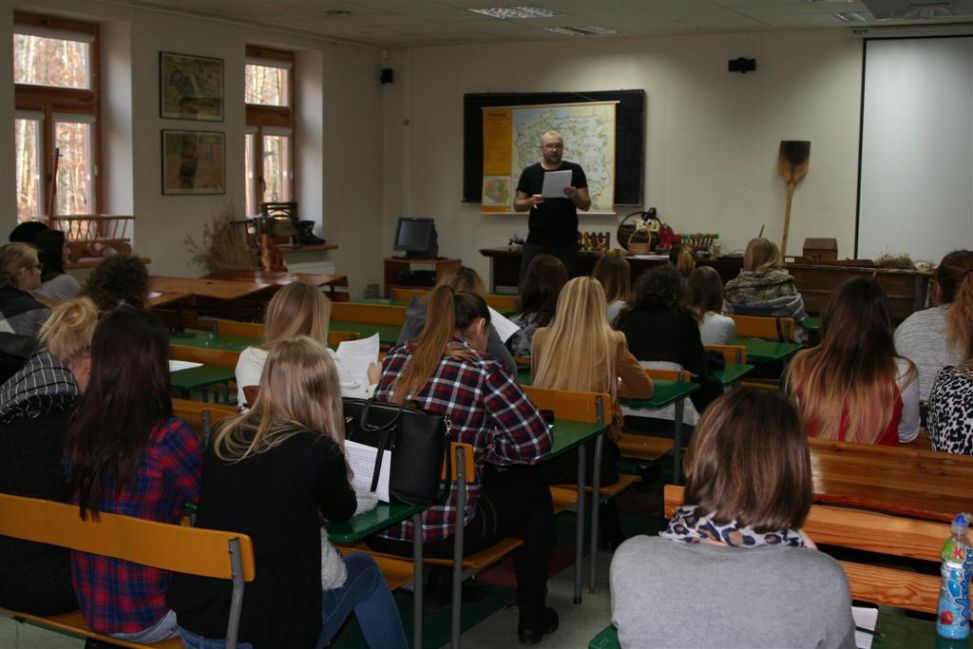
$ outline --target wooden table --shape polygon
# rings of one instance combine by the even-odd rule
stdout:
[[[267,284],[263,284],[252,281],[217,279],[156,276],[149,276],[149,290],[164,293],[176,293],[206,297],[223,300],[235,300],[258,292],[266,288]]]
[[[830,264],[820,263],[816,264],[794,263],[787,264],[786,268],[794,278],[797,290],[801,293],[806,311],[813,314],[821,313],[834,290],[844,282],[852,278],[867,277],[875,280],[883,289],[886,294],[890,311],[894,321],[899,322],[915,311],[925,308],[932,276],[931,272],[870,267],[860,265],[854,267],[854,260]]]
[[[223,271],[208,274],[203,279],[235,281],[258,284],[263,288],[279,288],[294,282],[302,282],[317,286],[328,286],[333,296],[335,287],[348,285],[347,276],[340,274],[318,274],[279,272],[256,270],[249,271],[243,270]]]
[[[811,458],[815,500],[822,503],[839,504],[949,523],[956,513],[973,510],[973,457],[910,448],[878,446],[810,439]]]
[[[171,372],[171,387],[180,391],[187,400],[191,390],[219,384],[223,386],[223,401],[228,402],[228,383],[236,378],[234,368],[206,365],[202,366]],[[207,401],[206,395],[204,391],[202,401]]]

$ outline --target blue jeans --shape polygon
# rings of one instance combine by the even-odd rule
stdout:
[[[358,620],[361,631],[370,649],[409,649],[395,602],[385,583],[384,576],[372,558],[366,554],[354,554],[342,557],[347,567],[347,577],[343,587],[322,591],[322,631],[317,644],[318,649],[327,646],[353,609]],[[205,638],[180,627],[180,635],[187,649],[225,649],[225,639]],[[252,649],[252,644],[240,642],[238,649]]]

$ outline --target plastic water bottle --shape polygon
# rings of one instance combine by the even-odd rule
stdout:
[[[966,639],[970,632],[970,602],[969,595],[971,574],[973,574],[973,554],[968,535],[970,514],[961,513],[956,516],[951,526],[951,536],[945,543],[941,554],[942,562],[941,566],[942,584],[938,604],[936,630],[939,635],[951,639]]]

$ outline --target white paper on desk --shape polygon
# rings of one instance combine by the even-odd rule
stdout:
[[[380,348],[379,336],[377,333],[369,337],[357,340],[340,342],[336,351],[336,356],[343,370],[347,372],[354,380],[361,381],[364,385],[368,385],[368,368],[370,364],[377,362]]]
[[[516,324],[492,308],[488,306],[491,318],[491,323],[503,343],[505,343],[520,327]]]
[[[561,170],[559,171],[547,171],[544,175],[542,190],[542,196],[545,198],[567,198],[563,190],[571,185],[572,175],[572,170]]]
[[[185,361],[175,360],[169,360],[169,367],[170,373],[177,372],[183,370],[190,369],[203,366],[203,363]]]
[[[148,299],[154,299],[159,297],[163,295],[163,293],[158,291],[150,291],[148,294]]]
[[[854,620],[856,627],[860,627],[874,631],[877,623],[878,609],[873,607],[866,607],[852,606],[852,611]],[[855,644],[858,649],[870,649],[874,638],[871,634],[855,630]]]
[[[345,453],[346,459],[353,473],[352,484],[357,491],[370,491],[378,449],[351,441],[345,440]],[[389,502],[389,470],[391,463],[391,451],[384,450],[379,478],[374,494],[383,502]]]

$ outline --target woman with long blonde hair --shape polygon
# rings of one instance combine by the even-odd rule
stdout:
[[[786,385],[796,398],[809,436],[869,444],[896,445],[913,441],[918,433],[919,419],[917,372],[912,362],[897,355],[893,339],[891,319],[885,294],[872,278],[857,278],[845,282],[831,297],[822,315],[821,342],[818,346],[798,353],[788,366]]]
[[[253,541],[257,578],[246,589],[239,639],[254,646],[293,649],[327,645],[353,608],[369,647],[403,649],[407,646],[398,613],[380,570],[368,555],[357,554],[340,557],[333,552],[322,554],[320,520],[343,521],[355,514],[356,500],[344,458],[344,429],[337,369],[326,348],[308,336],[300,336],[276,341],[267,357],[259,393],[250,411],[224,421],[205,454],[202,489],[195,526],[247,533]],[[190,648],[219,646],[227,628],[229,583],[179,574],[169,589],[168,600],[177,612],[183,642]],[[338,576],[323,590],[322,578],[326,574]]]
[[[248,403],[246,396],[246,388],[260,385],[260,379],[268,353],[276,342],[299,335],[308,336],[327,348],[331,307],[331,302],[316,286],[301,282],[293,282],[280,289],[269,302],[266,310],[263,343],[260,347],[248,347],[241,352],[235,370],[236,381],[238,388],[238,403],[241,407]],[[342,396],[368,398],[374,390],[374,383],[367,377],[355,377],[342,367],[332,351],[327,349],[338,370]],[[377,379],[377,364],[375,368]]]
[[[473,445],[476,477],[469,486],[466,510],[457,518],[457,487],[455,483],[446,503],[429,508],[422,515],[425,556],[449,558],[453,552],[453,531],[457,523],[464,525],[464,552],[470,554],[487,548],[506,536],[520,537],[525,542],[514,554],[519,615],[518,632],[521,643],[535,644],[558,627],[558,613],[546,606],[546,586],[554,539],[551,493],[536,465],[551,448],[553,438],[542,416],[510,374],[486,351],[490,334],[490,312],[482,296],[456,291],[446,285],[435,288],[426,298],[427,313],[422,331],[410,342],[392,348],[386,357],[376,399],[407,404],[450,419],[449,441]],[[411,557],[413,528],[408,522],[397,525],[368,540],[369,545],[377,550]],[[450,568],[431,572],[426,604],[445,606],[449,600]]]

